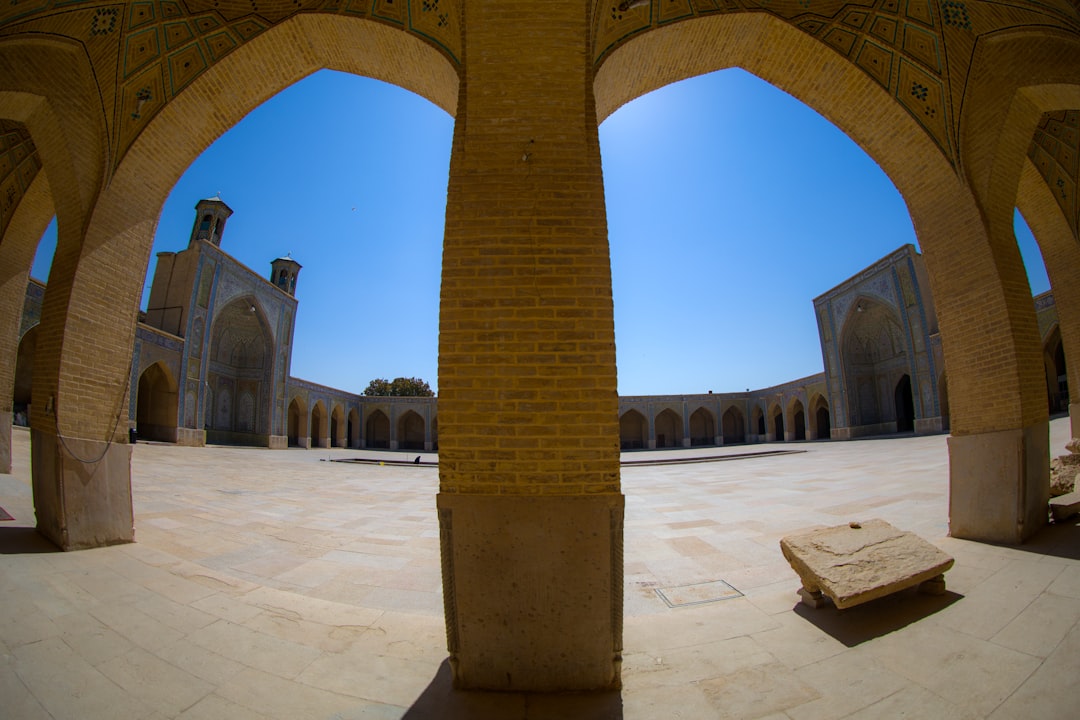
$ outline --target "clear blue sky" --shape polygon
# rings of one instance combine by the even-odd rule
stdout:
[[[720,392],[762,388],[822,371],[822,362],[811,300],[904,243],[917,243],[904,201],[878,166],[839,130],[806,106],[742,70],[728,70],[668,86],[617,110],[600,128],[611,249],[620,394]],[[163,207],[153,252],[186,248],[197,200],[217,194],[234,210],[221,246],[255,271],[268,275],[270,259],[289,253],[303,265],[297,288],[299,303],[292,375],[358,393],[375,377],[419,376],[437,388],[437,339],[441,250],[452,127],[451,116],[419,97],[390,85],[324,70],[278,94],[221,138],[190,166]],[[1020,220],[1017,233],[1035,294],[1049,288],[1035,242]],[[45,279],[56,239],[52,229],[43,241],[32,275]]]

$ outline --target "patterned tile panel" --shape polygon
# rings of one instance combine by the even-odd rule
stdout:
[[[0,119],[0,237],[2,237],[19,203],[36,176],[41,166],[37,151],[26,127],[19,123]]]
[[[1057,112],[1044,114],[1040,121],[1027,154],[1046,181],[1051,192],[1064,214],[1075,236],[1080,236],[1080,203],[1077,196],[1077,187],[1080,182],[1080,110],[1065,110]]]
[[[932,137],[946,158],[956,166],[956,106],[963,94],[969,60],[977,37],[1006,28],[1033,25],[1080,30],[1080,0],[1012,0],[987,4],[970,0],[667,0],[594,0],[592,49],[594,62],[598,67],[613,50],[635,36],[670,22],[721,13],[764,12],[785,20],[843,55],[892,94]]]
[[[215,63],[276,24],[301,13],[324,13],[366,17],[397,26],[437,47],[456,64],[462,53],[462,36],[459,0],[142,0],[104,5],[98,0],[6,0],[0,4],[0,35],[30,32],[62,34],[84,43],[94,63],[94,74],[100,78],[117,78],[115,87],[106,82],[100,89],[104,108],[113,108],[108,120],[116,151],[112,159],[114,168],[146,124],[167,103]]]

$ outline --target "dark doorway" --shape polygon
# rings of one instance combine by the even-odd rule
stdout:
[[[824,407],[819,407],[816,413],[817,435],[818,439],[829,439],[831,436],[831,427],[828,409]]]
[[[909,432],[914,430],[914,411],[912,391],[910,377],[905,373],[897,384],[894,395],[895,399],[897,432]]]

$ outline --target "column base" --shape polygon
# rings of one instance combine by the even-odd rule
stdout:
[[[176,443],[181,446],[200,447],[204,447],[206,443],[205,430],[200,430],[188,428],[177,428],[177,434]]]
[[[38,531],[63,550],[76,550],[132,542],[134,535],[131,489],[131,446],[127,444],[68,438],[61,443],[56,435],[32,428],[31,441],[33,492]]]
[[[918,419],[914,420],[914,431],[917,435],[934,434],[942,433],[943,428],[943,419],[939,416],[935,417]]]
[[[464,495],[440,493],[438,497],[447,637],[455,688],[532,692],[582,691],[619,688],[621,679],[623,553],[623,495],[545,497]]]
[[[1021,543],[1047,524],[1049,495],[1049,442],[1048,423],[1044,421],[1023,429],[1015,429],[948,438],[950,473],[949,521],[951,535],[958,538],[1008,544]]]
[[[10,474],[12,469],[11,440],[13,413],[9,411],[0,411],[0,474]]]
[[[288,449],[288,436],[270,435],[269,438],[269,449]]]
[[[1070,428],[1070,437],[1080,437],[1080,402],[1074,402],[1069,404]]]

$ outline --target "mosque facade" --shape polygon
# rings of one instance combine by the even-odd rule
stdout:
[[[180,252],[159,252],[146,312],[139,317],[131,365],[127,425],[132,438],[194,446],[227,444],[269,447],[340,448],[434,451],[438,449],[437,398],[364,396],[294,377],[289,373],[297,309],[296,286],[302,265],[290,257],[273,259],[268,277],[241,264],[221,247],[225,226],[233,211],[218,197],[199,201],[188,247]],[[947,379],[936,313],[923,259],[913,245],[905,245],[813,300],[825,371],[774,386],[745,392],[619,397],[620,446],[623,451],[852,438],[899,433],[934,434],[949,430]],[[1042,341],[1049,413],[1068,411],[1068,383],[1053,296],[1049,291],[1034,298]],[[45,285],[30,279],[23,311],[14,400],[15,414],[29,415],[33,354]]]

